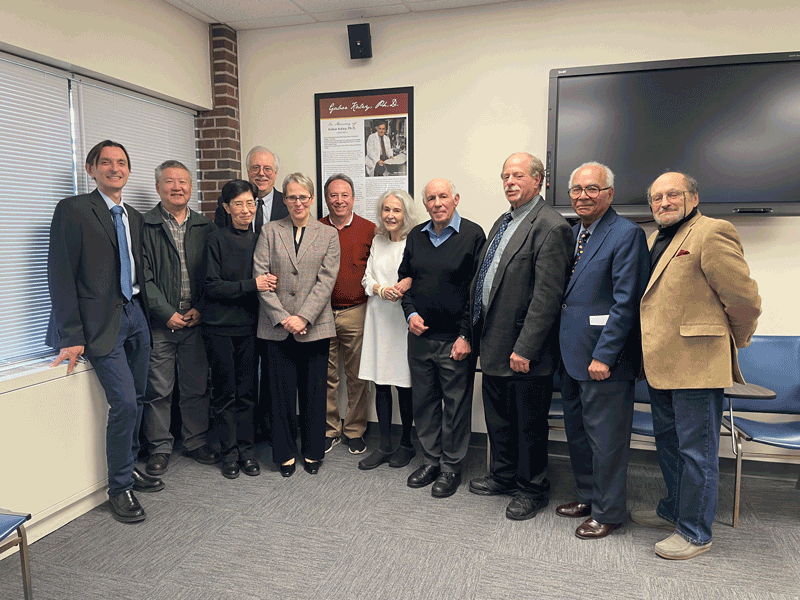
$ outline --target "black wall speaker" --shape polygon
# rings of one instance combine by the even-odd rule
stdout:
[[[369,23],[353,24],[348,25],[348,33],[350,53],[350,59],[357,59],[372,58],[372,53],[370,27]]]

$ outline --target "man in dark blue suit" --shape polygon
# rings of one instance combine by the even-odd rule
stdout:
[[[161,480],[144,474],[134,467],[139,447],[139,434],[150,352],[150,337],[147,318],[147,303],[143,272],[142,239],[143,216],[132,207],[122,202],[122,192],[130,173],[130,161],[124,146],[106,139],[92,148],[86,157],[86,171],[95,180],[97,187],[92,193],[66,198],[58,203],[52,219],[48,257],[48,280],[52,309],[46,343],[60,352],[51,367],[68,360],[67,374],[71,373],[79,359],[85,355],[91,364],[105,392],[109,408],[106,439],[109,500],[113,517],[122,522],[136,522],[145,519],[145,513],[132,491],[155,492],[165,487]]]
[[[639,226],[619,216],[612,208],[614,176],[609,167],[596,163],[584,163],[571,174],[569,193],[573,207],[581,222],[574,226],[575,248],[571,275],[566,288],[561,311],[559,338],[562,361],[562,394],[569,451],[577,486],[578,500],[556,507],[557,514],[567,517],[590,517],[575,530],[578,538],[593,539],[604,537],[628,519],[626,504],[626,482],[633,410],[634,382],[640,371],[641,357],[638,307],[649,277],[649,261],[645,234]]]

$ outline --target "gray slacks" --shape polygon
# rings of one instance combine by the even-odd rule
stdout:
[[[456,361],[449,356],[455,340],[442,340],[420,337],[408,332],[408,356],[412,387],[412,398],[414,421],[426,464],[439,466],[443,472],[461,473],[461,464],[467,453],[471,434],[471,411],[475,361],[471,355],[461,361]]]
[[[180,397],[179,406],[182,422],[181,435],[184,450],[190,451],[206,444],[206,436],[209,426],[209,396],[207,392],[208,364],[200,326],[173,330],[154,327],[151,332],[153,344],[150,359],[147,390],[145,398],[142,427],[148,448],[148,454],[171,454],[174,440],[170,430],[172,392],[175,384],[176,363]]]

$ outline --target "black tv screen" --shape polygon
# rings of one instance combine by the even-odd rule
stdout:
[[[646,188],[663,172],[674,170],[691,174],[699,183],[701,213],[721,216],[743,214],[800,215],[800,53],[776,53],[560,69],[550,71],[546,199],[566,215],[573,215],[567,191],[571,172],[583,162],[596,161],[609,166],[615,174],[614,206],[621,214],[636,218],[652,217],[646,202]]]

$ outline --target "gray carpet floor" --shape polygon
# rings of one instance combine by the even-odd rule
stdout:
[[[299,467],[293,477],[284,480],[272,465],[269,446],[259,447],[262,475],[228,480],[220,476],[219,465],[206,467],[176,453],[164,478],[167,488],[157,494],[137,494],[147,513],[146,521],[130,526],[113,521],[105,504],[31,545],[32,575],[36,600],[119,600],[416,599],[553,599],[564,600],[611,599],[800,600],[800,492],[786,479],[745,477],[740,526],[732,529],[733,476],[723,474],[712,551],[688,561],[666,561],[656,556],[652,546],[667,534],[629,523],[602,540],[583,541],[573,535],[581,520],[557,517],[555,505],[573,500],[573,482],[568,460],[551,456],[550,476],[553,485],[551,505],[527,522],[512,522],[503,517],[508,497],[481,497],[468,493],[466,481],[485,474],[485,449],[472,448],[465,464],[464,483],[451,499],[433,499],[429,488],[409,489],[404,480],[419,464],[418,457],[406,469],[383,467],[362,472],[344,444],[333,448],[318,475],[310,476]],[[656,464],[632,464],[629,470],[629,509],[652,508],[665,490]],[[0,599],[22,598],[18,556],[0,561]]]

